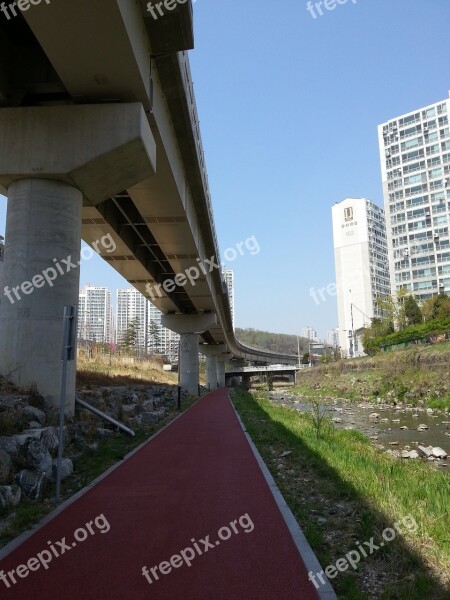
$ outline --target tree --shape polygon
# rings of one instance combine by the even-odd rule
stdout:
[[[397,329],[401,330],[406,327],[405,304],[405,299],[407,295],[407,291],[406,288],[401,288],[397,293],[395,297],[391,296],[381,297],[376,298],[376,304],[384,314],[386,322],[392,323]]]
[[[432,318],[435,319],[443,319],[450,316],[450,298],[443,292],[436,296],[435,299]]]
[[[421,306],[421,311],[425,322],[431,321],[433,318],[434,307],[435,301],[435,297],[431,297],[422,301]]]
[[[124,333],[120,342],[121,346],[127,349],[135,349],[137,346],[138,338],[139,322],[139,318],[135,318],[129,323],[128,327]]]
[[[150,320],[148,326],[148,348],[151,353],[157,354],[160,349],[161,342],[160,335],[160,330],[157,323],[153,320]]]
[[[450,316],[450,298],[443,292],[438,295],[427,299],[422,302],[421,310],[424,318],[426,322],[437,319],[444,319]]]
[[[405,315],[406,321],[408,326],[413,325],[419,324],[423,322],[423,318],[422,313],[415,298],[411,294],[404,300]]]

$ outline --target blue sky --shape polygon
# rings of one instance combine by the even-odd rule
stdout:
[[[235,270],[235,298],[236,326],[296,334],[307,324],[315,327],[321,336],[337,324],[336,297],[330,297],[318,306],[309,295],[310,287],[321,288],[335,280],[330,206],[346,197],[366,197],[383,204],[376,125],[383,121],[447,97],[450,86],[449,0],[351,0],[314,19],[307,10],[305,0],[230,0],[224,1],[198,0],[194,6],[196,48],[190,56],[219,242],[222,251],[254,235],[262,250],[256,255],[245,254],[229,265]],[[88,282],[113,289],[126,283],[97,257],[82,266],[81,284]],[[6,201],[0,197],[0,233],[4,234]]]

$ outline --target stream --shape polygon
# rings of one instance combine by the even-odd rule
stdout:
[[[418,450],[418,446],[442,448],[445,452],[450,454],[450,414],[444,410],[429,409],[407,405],[394,407],[383,403],[372,404],[365,402],[357,402],[344,399],[330,399],[325,399],[322,406],[327,407],[331,418],[336,428],[345,429],[355,429],[368,436],[376,447],[400,458],[402,450],[412,451],[417,450],[420,458],[405,458],[405,460],[421,460],[429,463],[433,466],[446,471],[450,474],[450,456],[446,459],[428,459]],[[302,412],[310,412],[311,408],[306,399],[292,394],[287,390],[279,390],[270,393],[269,397],[272,401],[282,405],[291,407]],[[421,431],[417,430],[420,425],[427,426]]]

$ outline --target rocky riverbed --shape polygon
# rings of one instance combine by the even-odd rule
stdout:
[[[423,460],[438,468],[450,472],[450,418],[450,414],[446,411],[414,406],[407,404],[394,406],[379,401],[375,403],[350,401],[346,399],[328,398],[321,401],[329,413],[331,421],[338,428],[355,429],[367,435],[375,446],[382,451],[404,460]],[[268,395],[272,401],[306,413],[310,411],[311,407],[307,399],[291,394],[289,390],[279,390]]]

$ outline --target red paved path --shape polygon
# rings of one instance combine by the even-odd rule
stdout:
[[[269,600],[317,599],[314,588],[307,578],[306,570],[233,410],[226,390],[220,390],[206,396],[166,429],[4,559],[0,568],[7,572],[49,547],[49,540],[60,554],[61,548],[55,543],[65,536],[67,545],[72,545],[76,530],[103,513],[110,526],[110,532],[101,534],[94,523],[91,527],[96,533],[50,562],[47,571],[42,566],[9,588],[0,580],[0,599],[43,600],[62,598],[66,600]],[[192,544],[193,537],[202,551],[205,544],[199,541],[209,535],[212,543],[219,541],[218,530],[247,513],[255,527],[247,534],[237,522],[238,533],[231,532],[231,537],[193,559],[191,568],[184,564],[164,576],[158,571],[159,579],[150,585],[142,574],[142,566],[154,567]],[[252,524],[245,521],[243,525],[250,529]],[[163,571],[171,565],[162,565]],[[176,566],[181,560],[173,559]]]

